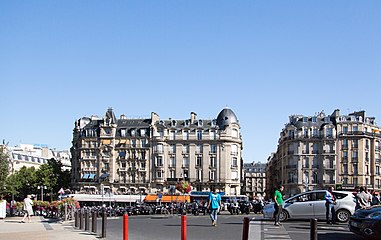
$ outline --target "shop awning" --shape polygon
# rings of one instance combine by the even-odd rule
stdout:
[[[82,179],[88,179],[90,174],[84,174],[82,177]]]
[[[94,179],[96,175],[97,174],[89,174],[89,178],[88,176],[89,179]]]
[[[161,199],[161,202],[165,203],[176,202],[190,202],[190,196],[188,195],[163,195]],[[158,202],[158,195],[149,194],[151,195],[147,195],[144,200],[146,202]]]

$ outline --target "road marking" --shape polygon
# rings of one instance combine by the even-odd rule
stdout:
[[[254,221],[250,222],[249,235],[249,239],[252,240],[256,240],[285,239],[291,239],[291,238],[286,230],[283,226],[274,226],[273,223],[260,221],[258,220],[259,221]]]

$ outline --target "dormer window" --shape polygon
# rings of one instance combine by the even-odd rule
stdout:
[[[202,119],[198,120],[198,125],[201,126],[203,125],[203,121],[201,120]]]
[[[135,136],[136,134],[136,130],[135,129],[131,129],[130,134],[131,132],[131,136]]]
[[[308,118],[307,117],[303,117],[303,122],[307,122],[308,120]]]
[[[189,126],[190,122],[191,121],[187,120],[185,122],[185,126]]]

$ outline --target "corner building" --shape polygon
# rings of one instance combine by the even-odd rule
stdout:
[[[169,192],[179,180],[188,180],[195,191],[208,191],[212,188],[234,195],[241,193],[242,168],[242,139],[238,120],[234,112],[228,108],[223,109],[214,120],[197,119],[197,114],[192,112],[189,119],[181,120],[162,120],[157,113],[151,113],[151,119],[127,119],[123,114],[118,120],[110,107],[103,118],[93,117],[82,117],[75,122],[71,152],[72,156],[72,183],[77,192],[100,193],[102,188],[116,194]]]
[[[277,151],[269,157],[267,165],[267,189],[270,190],[281,184],[285,186],[285,195],[291,196],[304,191],[319,189],[325,189],[330,186],[345,190],[353,191],[356,186],[365,186],[369,189],[379,191],[381,187],[380,163],[381,155],[381,140],[380,127],[376,126],[375,117],[367,117],[364,111],[356,112],[345,115],[341,115],[339,110],[335,110],[330,116],[322,112],[314,116],[292,115],[280,134]]]

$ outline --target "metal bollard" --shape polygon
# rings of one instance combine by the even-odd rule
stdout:
[[[105,238],[106,236],[107,220],[107,213],[105,209],[103,209],[102,212],[102,233],[101,238]]]
[[[97,213],[95,210],[92,214],[92,231],[93,233],[97,233]]]
[[[78,228],[78,216],[77,218],[78,214],[78,211],[75,211],[74,214],[75,224],[75,228]]]
[[[181,218],[181,240],[186,240],[186,238],[187,232],[186,234],[187,226],[187,217],[186,215],[182,215]]]
[[[124,214],[123,217],[123,240],[128,240],[128,214]]]
[[[242,240],[248,240],[249,234],[249,229],[250,219],[247,217],[246,216],[243,220],[243,225]]]
[[[79,229],[83,230],[82,229],[84,228],[83,219],[83,210],[82,208],[79,212]]]
[[[317,234],[317,219],[310,219],[310,229],[311,227],[310,234],[310,240],[316,240],[318,239]]]
[[[85,231],[88,231],[89,229],[89,215],[90,217],[88,210],[86,210],[85,213],[84,217],[85,215]]]

